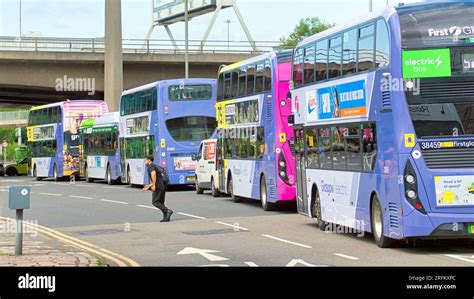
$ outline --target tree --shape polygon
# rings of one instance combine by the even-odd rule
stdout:
[[[295,47],[299,40],[303,37],[311,36],[326,30],[334,26],[334,25],[326,22],[318,17],[309,18],[301,19],[289,37],[285,37],[280,39],[280,47],[286,49],[290,49]]]

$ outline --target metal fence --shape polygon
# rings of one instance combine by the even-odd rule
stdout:
[[[105,40],[101,38],[34,38],[0,37],[0,51],[27,51],[50,52],[100,53],[104,53],[105,49]],[[257,54],[267,52],[278,48],[280,42],[272,41],[254,41],[255,47],[248,41],[223,41],[209,40],[205,42],[198,40],[189,40],[189,53],[194,54],[198,54],[205,53],[210,54],[223,53],[246,54]],[[123,52],[137,54],[184,54],[185,44],[185,40],[175,40],[177,41],[163,40],[123,39]]]
[[[23,110],[21,111],[14,111],[0,112],[0,127],[5,126],[9,126],[26,125],[28,119],[29,111]]]

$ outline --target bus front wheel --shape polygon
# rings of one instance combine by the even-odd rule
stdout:
[[[85,174],[86,182],[91,183],[94,181],[92,180],[94,179],[90,178],[88,170],[88,166],[86,164],[85,169]]]
[[[107,176],[106,178],[108,185],[114,185],[115,181],[112,178],[111,172],[111,168],[110,164],[108,164],[107,169]]]
[[[372,202],[371,209],[371,216],[372,232],[374,236],[374,240],[378,247],[383,248],[389,248],[394,246],[395,240],[389,238],[384,235],[384,222],[381,204],[377,196],[378,195],[374,195]]]
[[[276,206],[272,203],[268,202],[268,196],[266,183],[265,176],[262,176],[260,182],[260,198],[263,210],[266,211],[273,211],[275,207]]]
[[[36,181],[40,181],[43,180],[39,177],[38,176],[36,165],[35,166],[33,170],[33,177],[34,177]]]
[[[131,179],[131,172],[129,166],[127,169],[127,185],[133,188],[133,185]]]
[[[57,165],[54,165],[53,170],[53,177],[55,182],[59,182],[61,179],[58,174]]]

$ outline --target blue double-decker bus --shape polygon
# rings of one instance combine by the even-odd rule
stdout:
[[[210,79],[177,79],[156,82],[124,92],[121,98],[120,111],[120,136],[122,181],[132,185],[146,185],[149,181],[144,160],[146,156],[151,155],[155,157],[155,163],[166,169],[169,179],[168,185],[193,185],[195,180],[194,172],[196,163],[192,158],[197,151],[201,141],[209,138],[214,135],[216,128],[215,106],[216,100],[216,80]]]
[[[416,238],[473,238],[474,232],[474,3],[457,1],[436,1],[425,3],[390,7],[345,26],[336,27],[306,39],[298,44],[294,54],[292,100],[295,128],[295,155],[297,174],[297,202],[299,212],[317,219],[321,229],[326,229],[332,224],[373,233],[377,246],[390,247],[398,240]]]

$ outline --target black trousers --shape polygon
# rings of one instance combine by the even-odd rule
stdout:
[[[164,215],[166,215],[166,214],[169,210],[165,205],[165,199],[166,191],[163,189],[159,189],[157,188],[156,190],[152,192],[152,204],[157,208],[161,210]]]

